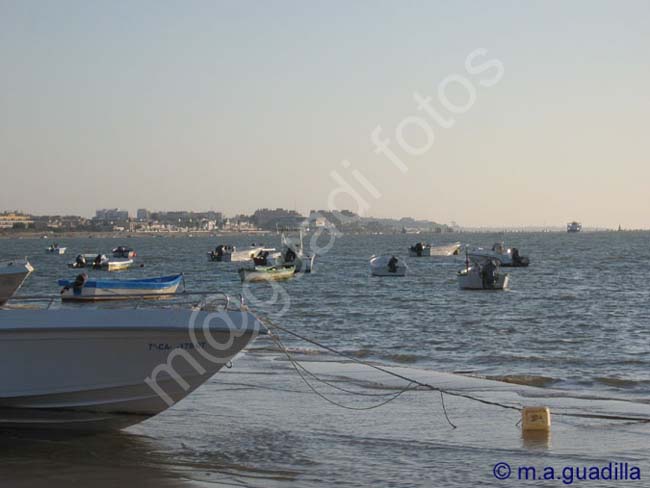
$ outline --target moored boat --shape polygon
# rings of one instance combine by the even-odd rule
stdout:
[[[262,266],[256,266],[252,269],[243,268],[238,270],[241,281],[249,283],[256,282],[278,281],[287,280],[293,277],[295,273],[295,266],[270,266],[266,267]]]
[[[281,239],[282,247],[280,252],[283,264],[294,264],[297,273],[311,273],[315,259],[315,255],[307,253],[304,248],[303,237],[303,232],[299,231],[297,238],[282,232]]]
[[[409,257],[414,257],[448,256],[458,255],[462,244],[458,242],[446,245],[434,246],[420,242],[419,242],[409,248]]]
[[[0,263],[0,306],[5,304],[15,293],[22,285],[27,278],[34,270],[30,263],[25,259],[3,262]]]
[[[77,269],[90,268],[98,270],[115,271],[119,271],[128,269],[133,266],[135,260],[131,259],[108,258],[105,254],[81,254],[76,257],[74,262],[68,264],[68,267]]]
[[[175,294],[183,279],[183,274],[154,278],[125,280],[111,279],[89,279],[87,275],[81,274],[74,280],[59,280],[58,284],[63,287],[60,298],[64,301],[93,301],[126,300],[137,298],[143,298],[154,299]]]
[[[528,257],[520,255],[518,248],[505,248],[504,243],[502,242],[498,242],[493,245],[491,249],[480,248],[476,248],[466,251],[471,259],[488,259],[497,260],[502,267],[525,267],[529,266],[530,261]]]
[[[46,248],[46,252],[52,254],[60,255],[64,255],[67,249],[66,247],[61,247],[56,243],[53,244]]]
[[[254,315],[246,310],[203,311],[198,309],[174,310],[169,309],[101,310],[0,310],[0,426],[16,428],[60,428],[90,430],[122,428],[140,422],[169,408],[208,380],[259,334],[267,332]]]
[[[408,269],[405,263],[395,256],[382,255],[380,256],[372,256],[370,259],[370,272],[373,276],[392,277],[402,277],[406,275]]]
[[[124,246],[118,246],[112,250],[113,257],[118,258],[124,258],[129,259],[133,258],[137,256],[136,252],[131,248]]]
[[[503,290],[507,288],[509,284],[509,275],[506,273],[501,273],[499,267],[499,262],[495,260],[489,259],[480,262],[476,260],[472,261],[468,257],[466,268],[459,271],[457,276],[459,288],[465,290]]]
[[[221,262],[243,262],[252,260],[255,255],[261,251],[265,247],[253,244],[252,245],[244,248],[238,248],[234,246],[226,245],[220,245],[215,248],[215,250],[208,253],[208,259],[212,261]]]

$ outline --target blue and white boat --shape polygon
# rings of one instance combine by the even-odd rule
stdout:
[[[61,291],[61,300],[66,301],[96,301],[163,298],[176,293],[178,288],[183,281],[183,274],[179,274],[170,276],[144,279],[118,280],[106,279],[89,279],[87,275],[84,273],[77,276],[76,280],[59,280],[58,284],[63,287]]]

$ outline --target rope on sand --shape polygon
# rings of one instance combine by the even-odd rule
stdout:
[[[317,381],[344,392],[364,396],[371,396],[363,393],[346,390],[317,377],[296,360],[292,356],[276,334],[271,334],[272,339],[285,355],[303,380],[315,394],[332,404],[344,408],[354,410],[368,410],[381,407],[395,400],[408,391],[415,391],[420,388],[440,392],[442,410],[447,421],[452,428],[457,428],[448,415],[445,404],[444,395],[463,398],[483,404],[521,412],[522,407],[488,400],[455,390],[450,390],[423,382],[395,372],[383,367],[360,359],[335,349],[277,324],[266,317],[262,321],[269,329],[280,331],[308,343],[358,364],[374,369],[383,373],[407,382],[407,386],[394,394],[382,394],[381,396],[392,395],[387,400],[369,407],[352,407],[341,404],[327,397],[315,389],[306,377],[308,375]],[[650,423],[650,418],[644,417],[617,415],[579,413],[564,412],[555,412],[555,416],[646,423]]]

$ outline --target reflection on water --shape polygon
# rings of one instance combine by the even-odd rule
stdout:
[[[106,433],[93,435],[83,435],[78,433],[30,430],[28,431],[2,431],[0,438],[0,478],[3,486],[20,487],[46,486],[57,487],[83,486],[94,487],[137,486],[144,488],[150,487],[183,486],[184,482],[177,473],[173,473],[166,468],[170,460],[155,449],[155,442],[145,437],[123,432]]]

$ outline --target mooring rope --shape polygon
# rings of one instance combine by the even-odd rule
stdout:
[[[260,321],[269,328],[280,331],[327,351],[356,363],[376,370],[407,382],[407,386],[398,392],[386,401],[369,407],[351,407],[343,405],[328,398],[314,388],[305,377],[306,373],[300,372],[301,368],[317,380],[335,388],[354,394],[359,394],[359,392],[350,392],[330,384],[308,371],[294,359],[276,334],[271,334],[272,339],[287,357],[303,380],[315,394],[329,402],[340,407],[355,410],[367,410],[383,406],[393,401],[407,391],[415,391],[419,387],[440,393],[442,410],[447,421],[453,429],[457,427],[450,419],[445,404],[444,395],[463,398],[483,404],[521,412],[522,407],[484,399],[473,395],[432,385],[393,371],[381,366],[362,360],[274,323],[271,319],[265,317]],[[596,414],[564,412],[554,412],[555,416],[646,423],[650,423],[650,418],[620,415]],[[415,389],[412,385],[416,385]]]

